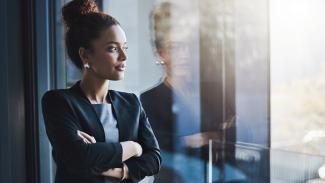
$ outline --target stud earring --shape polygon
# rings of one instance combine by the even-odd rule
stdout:
[[[159,65],[165,65],[165,62],[163,61],[156,61],[156,64]]]
[[[83,65],[84,68],[89,69],[90,67],[91,66],[87,63]]]

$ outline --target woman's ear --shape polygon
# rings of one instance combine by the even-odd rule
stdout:
[[[167,61],[167,63],[170,59],[170,54],[166,49],[160,48],[156,50],[156,55],[159,57],[157,58],[165,62]]]
[[[90,54],[89,56],[89,51],[86,49],[82,47],[80,47],[79,50],[79,55],[84,65],[85,64],[89,63],[90,58],[89,60],[89,58]]]

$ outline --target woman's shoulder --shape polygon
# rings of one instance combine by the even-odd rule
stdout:
[[[69,97],[71,95],[69,89],[52,89],[54,90],[50,90],[46,91],[42,97],[42,101],[44,102],[55,101],[57,102],[62,101],[66,101]]]
[[[140,105],[139,100],[136,94],[129,92],[119,91],[113,90],[109,90],[109,92],[110,96],[113,101],[123,102],[131,104],[135,104]]]
[[[49,90],[44,93],[43,97],[61,97],[59,96],[64,97],[65,95],[69,95],[70,91],[69,93],[69,89],[51,89],[53,90]]]

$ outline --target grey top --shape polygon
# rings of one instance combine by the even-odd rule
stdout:
[[[93,106],[101,122],[104,129],[105,135],[105,142],[119,142],[119,131],[117,127],[117,121],[115,117],[113,116],[112,105],[110,104],[105,104],[93,104]],[[116,183],[121,182],[120,180],[112,178],[108,178],[107,176],[105,183]]]
[[[106,103],[102,104],[93,104],[93,105],[100,120],[104,129],[105,135],[105,141],[108,142],[119,142],[119,131],[117,127],[117,121],[113,115],[112,108],[111,104],[107,104]]]

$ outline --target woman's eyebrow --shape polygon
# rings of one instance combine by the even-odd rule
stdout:
[[[115,44],[120,45],[122,44],[119,42],[114,41],[110,41],[106,43],[106,45],[109,44]],[[125,43],[121,43],[124,45],[128,44],[126,43],[128,42],[123,42]]]

